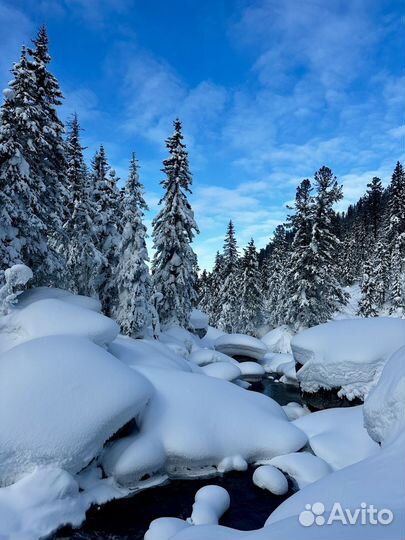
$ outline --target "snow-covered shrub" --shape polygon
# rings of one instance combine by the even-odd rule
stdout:
[[[30,268],[23,264],[16,264],[4,271],[5,284],[0,289],[0,314],[6,315],[12,306],[17,303],[18,296],[23,292],[23,287],[33,278],[33,274]]]

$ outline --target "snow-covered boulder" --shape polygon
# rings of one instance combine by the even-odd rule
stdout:
[[[179,371],[170,371],[140,366],[135,368],[147,377],[155,389],[154,394],[140,421],[140,432],[133,435],[125,449],[125,454],[115,452],[114,448],[123,444],[120,440],[109,447],[108,469],[120,483],[123,479],[127,482],[131,475],[131,471],[127,464],[132,460],[136,476],[141,466],[138,449],[140,437],[143,446],[147,444],[146,440],[150,437],[159,448],[163,448],[167,459],[165,466],[169,475],[182,476],[215,472],[215,468],[226,458],[238,455],[249,463],[298,450],[304,446],[307,439],[303,432],[290,423],[282,408],[274,400],[255,392],[248,392],[229,382],[198,374]],[[125,470],[124,478],[115,472]],[[116,455],[111,459],[111,452]]]
[[[152,393],[152,387],[145,378],[125,366],[103,349],[84,338],[72,336],[52,336],[38,338],[15,347],[0,356],[0,484],[9,484],[39,466],[51,464],[73,473],[78,472],[100,453],[104,443],[120,428],[132,419],[140,415]]]
[[[272,465],[264,465],[258,467],[255,471],[252,479],[254,484],[261,489],[265,489],[276,495],[284,495],[288,490],[288,482],[284,474],[277,468]]]
[[[242,372],[237,365],[231,363],[225,362],[218,362],[209,364],[201,368],[202,372],[208,376],[229,381],[234,381],[242,376]]]
[[[209,524],[217,524],[221,516],[228,510],[230,503],[230,498],[228,492],[223,487],[215,485],[207,485],[198,490],[195,496],[195,501],[193,505],[192,515],[188,520],[189,523],[194,525]]]
[[[240,362],[238,366],[243,376],[247,377],[251,376],[256,377],[262,377],[265,373],[263,366],[262,366],[256,362],[246,361],[242,362]]]
[[[364,421],[367,431],[374,440],[384,445],[389,443],[405,430],[405,347],[403,347],[394,353],[385,366],[378,383],[371,391],[366,400],[364,406]]]
[[[211,349],[207,349],[199,349],[192,352],[189,357],[189,360],[193,362],[199,366],[205,366],[212,363],[221,362],[221,363],[225,362],[233,364],[238,366],[239,363],[231,357],[218,351]]]
[[[268,463],[278,468],[291,477],[297,484],[300,489],[322,478],[331,472],[330,466],[321,458],[308,452],[296,452],[288,454],[277,456],[270,460]]]
[[[81,295],[77,295],[63,289],[47,287],[38,287],[26,290],[18,297],[18,308],[23,308],[37,301],[47,299],[57,299],[92,311],[101,312],[101,302],[97,299]]]
[[[119,326],[111,319],[101,314],[62,299],[46,298],[34,302],[30,302],[26,305],[20,305],[7,316],[6,329],[0,339],[0,345],[2,351],[35,338],[54,335],[79,336],[85,337],[97,344],[105,347],[115,339],[119,332]]]
[[[261,360],[267,352],[266,346],[259,339],[242,334],[226,334],[215,339],[214,345],[215,349],[230,356],[243,356],[257,360]]]
[[[197,334],[200,338],[204,337],[207,333],[208,327],[208,315],[201,311],[197,309],[193,309],[190,318],[190,326],[193,332]]]
[[[335,470],[349,466],[370,456],[379,451],[379,446],[371,439],[363,425],[363,405],[358,406],[328,409],[305,415],[295,420],[294,424],[307,434],[310,446],[316,455],[320,457],[325,461]]]
[[[284,325],[272,330],[263,336],[261,340],[266,346],[269,351],[275,353],[291,353],[291,340],[294,334],[288,326]]]
[[[335,388],[339,389],[338,395],[350,399],[357,397],[364,399],[371,387],[375,385],[388,358],[397,350],[405,345],[405,320],[394,318],[382,317],[374,318],[355,319],[334,321],[305,330],[293,338],[291,344],[294,357],[297,363],[304,365],[297,373],[297,378],[302,389],[307,392],[315,392],[320,388],[330,389]]]

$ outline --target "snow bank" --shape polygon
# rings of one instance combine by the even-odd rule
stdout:
[[[364,405],[364,420],[367,431],[374,440],[384,445],[389,443],[405,430],[405,346],[393,354],[385,366],[379,381],[378,385],[373,388],[367,398]]]
[[[73,473],[85,467],[100,451],[105,441],[127,422],[141,413],[152,392],[152,388],[145,378],[124,366],[104,350],[84,338],[72,336],[49,336],[35,339],[15,347],[0,357],[0,481],[3,485],[13,482],[39,465],[52,464]]]
[[[309,414],[296,420],[294,424],[306,433],[311,447],[315,454],[324,460],[335,470],[351,465],[368,457],[379,451],[379,446],[371,439],[363,425],[363,406],[329,409]]]
[[[291,340],[294,334],[288,326],[284,325],[270,331],[261,338],[261,340],[265,345],[270,352],[277,353],[291,353]]]
[[[381,317],[377,318],[344,320],[334,321],[305,330],[293,338],[291,344],[295,360],[303,366],[296,375],[302,389],[308,392],[314,392],[321,388],[329,389],[334,388],[339,388],[339,397],[346,396],[349,400],[357,397],[364,398],[378,379],[385,363],[392,354],[401,347],[405,346],[405,320]]]
[[[239,456],[249,463],[298,450],[307,442],[303,432],[290,423],[281,407],[274,401],[266,396],[253,392],[248,392],[228,382],[198,374],[179,371],[168,371],[143,366],[136,368],[149,379],[155,390],[153,396],[140,421],[140,433],[135,435],[125,451],[124,458],[115,449],[121,442],[112,443],[109,452],[114,453],[116,459],[110,456],[105,464],[114,476],[117,470],[125,469],[126,478],[132,473],[127,465],[132,458],[136,473],[140,466],[137,456],[138,441],[142,437],[151,438],[158,446],[163,448],[167,458],[165,468],[168,475],[186,477],[191,475],[208,473],[212,474],[225,458]],[[125,459],[125,463],[121,464],[121,459]],[[116,480],[121,481],[121,475]]]
[[[230,356],[244,356],[258,360],[262,359],[267,351],[266,346],[259,339],[242,334],[227,334],[217,338],[214,343],[215,349]]]
[[[288,482],[286,478],[282,472],[277,468],[272,465],[263,465],[256,469],[253,475],[253,483],[261,489],[265,489],[276,495],[284,495],[288,490]]]
[[[22,308],[40,300],[49,299],[57,299],[92,311],[101,312],[101,302],[97,299],[81,295],[76,295],[68,291],[59,288],[41,287],[37,287],[25,291],[18,297],[18,308]]]

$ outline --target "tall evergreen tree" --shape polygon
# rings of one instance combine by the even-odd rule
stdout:
[[[338,185],[337,180],[330,169],[324,166],[315,175],[315,184],[317,192],[314,202],[314,221],[312,233],[311,246],[313,253],[313,264],[317,271],[314,286],[316,290],[315,296],[318,300],[317,314],[313,320],[313,324],[323,323],[330,319],[335,311],[347,302],[347,296],[343,291],[338,279],[339,275],[339,268],[337,259],[339,240],[333,230],[334,205],[343,197],[342,188]]]
[[[156,292],[162,294],[163,298],[158,307],[159,316],[163,327],[177,324],[184,327],[188,327],[192,307],[196,300],[196,256],[191,245],[194,235],[199,232],[194,218],[194,214],[186,195],[191,192],[192,177],[189,168],[188,155],[183,141],[182,126],[178,118],[174,123],[174,134],[167,139],[166,143],[170,156],[163,163],[163,171],[166,177],[161,183],[166,192],[160,203],[163,207],[153,221],[153,235],[155,254],[152,265],[153,286]]]
[[[286,265],[289,255],[289,245],[287,239],[286,229],[285,225],[278,225],[275,230],[272,242],[272,246],[269,264],[269,273],[270,277],[268,287],[268,305],[269,321],[271,325],[276,326],[284,323],[285,316],[282,299],[284,293],[283,289],[287,266]]]
[[[366,261],[363,271],[363,278],[361,286],[361,291],[362,295],[359,303],[358,314],[363,317],[374,317],[378,315],[378,291],[372,265],[370,261]]]
[[[312,240],[314,221],[314,201],[311,194],[312,188],[310,180],[304,179],[297,189],[295,204],[295,213],[290,219],[290,224],[295,232],[291,250],[291,255],[288,265],[284,286],[284,300],[282,308],[285,313],[285,322],[298,329],[316,324],[320,317],[319,308],[320,298],[318,297],[319,291],[317,284],[317,277],[318,269],[315,265]]]
[[[377,177],[373,177],[372,181],[367,185],[368,189],[366,193],[366,205],[368,212],[368,219],[372,237],[374,241],[377,239],[383,215],[383,194],[384,190],[382,184],[381,179]]]
[[[95,226],[98,216],[95,203],[91,196],[87,168],[84,161],[83,152],[84,148],[80,142],[80,127],[77,115],[75,114],[70,124],[66,142],[66,151],[67,169],[66,178],[70,196],[67,207],[67,218],[63,227],[66,240],[60,247],[66,262],[66,287],[74,293],[90,296],[97,296],[97,283],[99,274],[106,262],[102,254],[96,246],[96,234]]]
[[[218,300],[220,308],[220,314],[218,320],[218,326],[223,330],[230,333],[238,331],[239,327],[239,307],[240,303],[239,294],[240,263],[234,225],[230,220],[228,227],[224,243],[222,264],[223,262],[223,279]]]
[[[112,312],[113,306],[117,297],[117,293],[113,277],[115,273],[117,265],[117,255],[120,238],[117,223],[117,207],[120,197],[118,189],[114,182],[109,174],[110,170],[103,145],[101,145],[99,150],[95,155],[92,162],[92,169],[91,182],[97,210],[96,230],[97,244],[97,248],[103,256],[103,265],[100,270],[98,280],[96,285],[99,297],[102,304],[104,313],[109,316]]]
[[[143,222],[144,212],[148,210],[144,197],[144,189],[139,179],[137,160],[133,152],[130,167],[130,172],[125,188],[123,223],[123,232],[118,251],[118,265],[116,273],[116,285],[118,293],[118,300],[114,312],[124,334],[136,337],[143,337],[150,320],[150,310],[149,301],[151,293],[151,283],[147,264],[148,258],[146,243],[147,230]]]
[[[44,182],[46,188],[43,194],[43,204],[47,209],[47,233],[50,240],[48,252],[40,271],[36,273],[35,278],[41,283],[46,283],[50,280],[57,283],[64,266],[63,262],[57,254],[57,247],[64,239],[62,232],[62,226],[66,217],[65,213],[68,194],[66,187],[66,166],[63,122],[58,118],[57,107],[62,104],[63,96],[56,78],[49,70],[51,59],[49,52],[47,31],[45,27],[41,27],[34,42],[34,47],[28,50],[32,58],[29,64],[29,68],[35,80],[36,86],[35,99],[40,115],[38,124],[39,132],[36,138],[38,147],[37,162],[38,174]]]
[[[241,305],[239,315],[239,327],[245,334],[256,336],[258,329],[263,323],[263,300],[257,251],[252,238],[248,245],[245,249],[242,261],[241,278],[240,283]]]
[[[222,309],[221,300],[221,294],[220,296],[221,289],[225,275],[225,271],[224,256],[218,251],[216,254],[213,270],[209,278],[209,287],[207,291],[207,300],[205,301],[206,311],[209,317],[209,323],[214,327],[218,326],[219,321]]]
[[[41,149],[44,143],[41,127],[41,112],[36,95],[37,89],[34,73],[30,70],[26,52],[23,47],[20,61],[12,69],[13,79],[10,84],[10,88],[5,92],[5,100],[1,109],[0,140],[0,263],[3,270],[14,264],[23,262],[37,274],[48,254],[47,227],[47,209],[43,202],[46,186],[40,173]]]

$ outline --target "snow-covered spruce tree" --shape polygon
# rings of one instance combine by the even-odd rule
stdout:
[[[23,48],[20,61],[12,68],[13,79],[10,83],[10,87],[5,93],[5,100],[1,108],[0,129],[0,263],[2,271],[17,263],[26,263],[36,274],[42,266],[48,252],[47,231],[47,209],[44,204],[44,195],[46,187],[39,169],[39,162],[41,158],[41,149],[44,143],[41,128],[41,111],[36,95],[37,90],[34,73],[30,70],[25,49]]]
[[[388,237],[391,247],[394,248],[398,238],[405,234],[405,172],[401,163],[397,162],[393,173],[391,182],[388,191],[388,210],[389,220]],[[403,243],[403,236],[401,239],[401,243]]]
[[[97,242],[96,246],[103,257],[103,264],[100,269],[96,285],[97,292],[102,304],[103,310],[107,316],[111,315],[114,303],[117,297],[117,290],[116,292],[114,277],[117,265],[117,256],[120,239],[120,235],[118,230],[117,217],[119,213],[117,209],[120,196],[118,189],[113,178],[109,175],[110,167],[107,161],[103,145],[101,145],[92,162],[92,168],[91,181],[94,199],[96,204],[97,216],[95,227]]]
[[[403,272],[403,263],[401,247],[401,239],[397,239],[391,255],[391,268],[390,291],[391,313],[396,313],[402,316],[405,314],[405,276]]]
[[[240,285],[241,305],[239,315],[239,327],[242,332],[249,335],[256,336],[258,328],[263,324],[263,303],[261,283],[261,279],[258,262],[258,255],[253,238],[245,249],[241,264],[241,276]]]
[[[389,282],[389,263],[390,261],[386,238],[382,237],[376,244],[372,259],[373,272],[377,294],[376,297],[376,302],[377,308],[381,309],[384,306],[386,299]]]
[[[373,177],[372,181],[367,185],[368,189],[366,193],[365,200],[368,222],[368,231],[374,241],[377,239],[379,232],[383,216],[383,196],[384,190],[381,179],[377,177]]]
[[[218,306],[220,309],[220,313],[217,324],[219,328],[229,333],[233,333],[239,331],[240,286],[240,263],[235,234],[235,229],[231,220],[228,226],[224,244],[222,264],[223,262],[223,272],[222,270],[223,279],[218,298]]]
[[[70,124],[66,141],[66,155],[67,167],[66,178],[69,191],[69,199],[67,207],[67,218],[63,227],[66,240],[60,247],[66,263],[66,278],[65,287],[75,293],[90,296],[97,296],[97,282],[100,270],[105,264],[104,257],[96,246],[95,223],[98,218],[96,205],[89,191],[88,171],[84,161],[83,152],[84,148],[80,142],[80,127],[77,115],[75,114]]]
[[[378,315],[378,290],[371,261],[366,261],[363,270],[363,277],[361,285],[361,291],[362,295],[359,303],[358,314],[363,317],[374,317]]]
[[[34,42],[34,47],[28,51],[32,58],[29,64],[29,68],[35,80],[36,90],[34,98],[39,112],[38,132],[36,136],[37,152],[36,161],[37,173],[44,183],[46,189],[42,194],[43,204],[47,209],[47,218],[46,222],[48,239],[48,252],[43,264],[38,271],[34,272],[36,282],[41,284],[52,283],[57,284],[64,267],[63,260],[57,255],[57,246],[64,241],[62,226],[65,220],[68,195],[66,187],[66,166],[63,122],[58,118],[57,107],[62,104],[63,96],[56,78],[49,70],[51,59],[49,52],[47,31],[45,27],[41,27]]]
[[[208,314],[209,307],[210,301],[210,289],[211,275],[204,269],[198,279],[198,307],[204,312]]]
[[[114,308],[114,315],[124,334],[134,337],[144,337],[146,329],[151,320],[149,302],[151,291],[151,283],[147,264],[148,258],[146,243],[147,230],[143,222],[144,212],[148,210],[144,197],[144,189],[139,179],[138,166],[134,152],[131,159],[129,176],[125,186],[124,197],[123,230],[120,244],[118,250],[118,265],[116,271],[115,282],[118,294],[118,301]]]
[[[209,317],[209,324],[217,328],[222,309],[220,294],[221,288],[223,284],[225,272],[224,267],[224,256],[218,251],[216,255],[213,269],[210,275],[209,281],[209,285],[207,293],[207,300],[204,302],[206,306],[206,312]]]
[[[285,225],[278,225],[275,230],[273,239],[271,245],[271,251],[269,263],[269,274],[267,310],[270,324],[275,327],[285,322],[285,314],[283,298],[285,297],[284,292],[284,283],[287,267],[287,263],[289,256],[289,247],[287,238]]]
[[[167,139],[166,143],[170,156],[163,163],[163,171],[166,177],[161,183],[166,192],[159,203],[164,205],[153,221],[153,235],[155,254],[152,264],[152,274],[154,291],[163,295],[162,301],[157,306],[162,328],[172,325],[178,325],[188,328],[192,306],[196,302],[197,260],[191,244],[195,234],[199,232],[190,203],[187,199],[186,194],[191,192],[192,177],[189,168],[189,162],[185,144],[183,143],[182,124],[177,118],[174,123],[174,134]]]
[[[317,307],[311,324],[318,324],[328,321],[336,310],[347,302],[347,296],[342,289],[338,279],[339,275],[338,249],[339,245],[339,240],[333,230],[334,204],[343,198],[342,190],[330,168],[324,166],[315,174],[314,181],[317,191],[314,201],[314,220],[312,232],[311,247],[313,254],[313,264],[316,269],[315,281],[313,285],[315,298],[317,298]]]
[[[320,317],[318,310],[321,300],[318,296],[320,290],[317,283],[317,276],[318,270],[315,264],[312,246],[312,239],[314,219],[314,201],[311,194],[312,190],[311,182],[305,178],[297,189],[295,203],[295,213],[289,219],[291,228],[294,232],[294,238],[291,249],[291,255],[287,266],[284,283],[284,299],[282,308],[285,313],[285,322],[297,330],[317,324]]]

